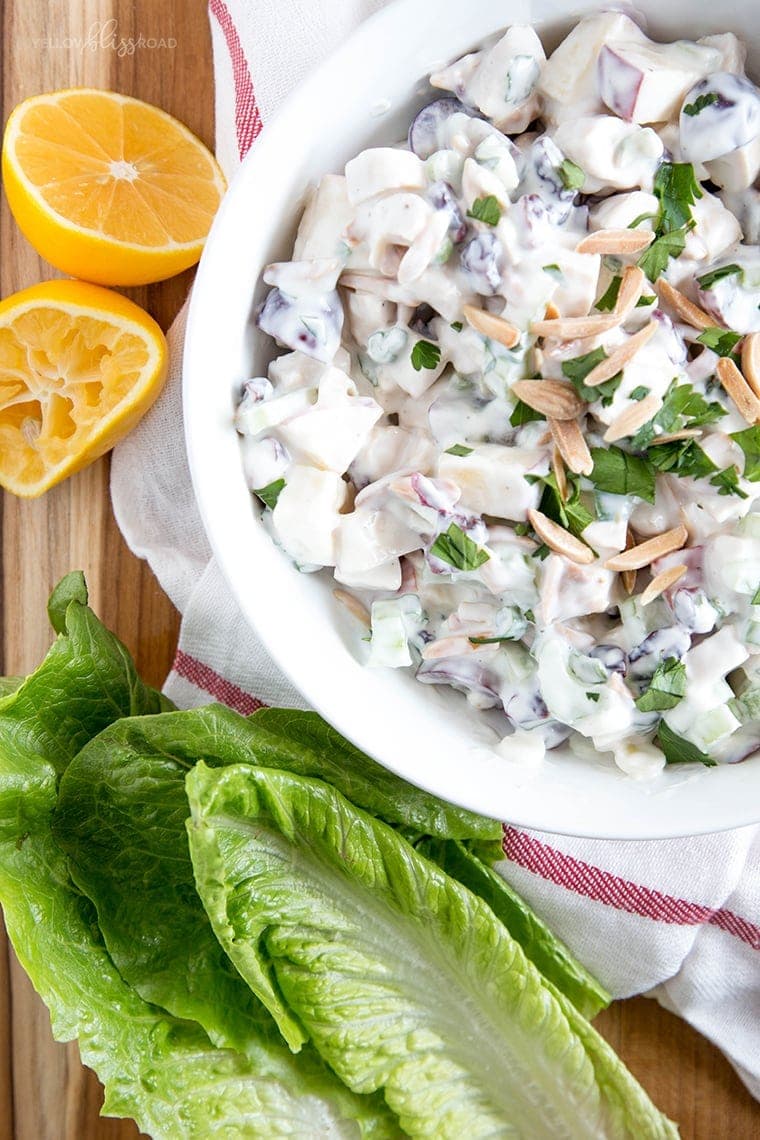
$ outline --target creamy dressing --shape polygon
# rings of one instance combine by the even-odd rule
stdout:
[[[582,19],[548,59],[534,29],[520,25],[430,77],[439,93],[415,116],[405,144],[367,149],[321,181],[309,197],[290,261],[268,267],[263,278],[271,288],[257,314],[258,326],[289,351],[244,385],[236,417],[248,485],[265,505],[264,525],[303,572],[327,568],[370,614],[369,666],[411,669],[422,683],[453,686],[476,708],[501,710],[505,735],[497,751],[506,761],[534,765],[564,740],[581,756],[590,747],[635,779],[653,777],[670,761],[732,762],[760,744],[760,435],[760,405],[736,403],[717,376],[731,352],[742,367],[742,338],[760,331],[760,92],[743,74],[745,47],[731,33],[669,44],[654,43],[622,12],[601,12]],[[656,548],[635,575],[619,573],[615,557],[651,538]],[[657,290],[666,281],[707,316],[696,324]],[[553,386],[570,403],[552,430],[542,403]],[[615,307],[638,261],[643,272],[624,314]],[[590,387],[591,369],[619,351],[621,366]],[[663,551],[659,537],[681,529],[681,539]],[[535,322],[590,319],[588,328]],[[581,444],[567,444],[569,415]]]

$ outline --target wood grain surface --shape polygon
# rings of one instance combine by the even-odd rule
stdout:
[[[159,685],[170,667],[176,644],[178,617],[148,569],[128,552],[113,520],[108,490],[108,462],[105,458],[34,503],[5,496],[0,507],[2,525],[1,670],[8,674],[24,674],[37,665],[51,641],[44,608],[50,588],[68,569],[84,568],[94,609],[130,648],[144,678]],[[16,102],[37,92],[78,85],[108,87],[152,101],[185,121],[204,141],[213,142],[213,90],[208,21],[203,0],[7,0],[1,2],[3,122]],[[76,1046],[53,1043],[48,1017],[0,932],[0,1140],[125,1140],[139,1136],[133,1123],[99,1118],[102,1091],[94,1075],[80,1065]],[[760,1135],[760,1111],[718,1051],[681,1021],[641,998],[615,1003],[596,1023],[664,1111],[679,1123],[684,1140],[753,1140]],[[16,230],[3,199],[0,229],[0,285],[3,296],[54,274]],[[129,293],[167,328],[187,293],[188,274],[169,282]],[[118,42],[139,39],[176,40],[176,47],[118,48]]]

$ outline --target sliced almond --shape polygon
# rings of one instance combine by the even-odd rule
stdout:
[[[614,311],[621,323],[628,317],[635,307],[640,297],[646,281],[645,273],[637,266],[629,266],[624,270]]]
[[[366,608],[352,595],[344,590],[337,588],[333,590],[333,597],[339,602],[355,617],[367,628],[371,628],[371,620],[370,615]]]
[[[760,420],[760,400],[754,393],[733,360],[728,357],[720,357],[716,369],[719,380],[740,413],[748,424],[754,424]]]
[[[651,338],[657,329],[657,322],[651,321],[619,346],[606,358],[593,368],[585,378],[584,383],[590,387],[595,387],[609,380],[624,368]]]
[[[564,502],[567,498],[568,487],[564,462],[559,448],[555,445],[552,450],[552,458],[551,463],[557,486],[560,497]]]
[[[513,348],[518,344],[520,337],[520,330],[503,318],[472,305],[466,304],[463,308],[463,314],[471,327],[485,336],[497,341],[508,348]]]
[[[612,557],[605,562],[605,568],[616,571],[637,570],[649,565],[655,560],[684,547],[688,539],[688,532],[683,525],[679,526],[634,546]]]
[[[431,660],[467,654],[475,652],[478,646],[474,646],[466,636],[450,636],[441,638],[426,645],[421,654],[423,660]]]
[[[689,300],[686,296],[667,282],[663,277],[656,282],[655,288],[661,300],[684,322],[701,330],[714,326],[715,321],[696,305]]]
[[[560,314],[558,309],[554,303],[550,301],[546,304],[544,318],[551,320],[559,318]]]
[[[589,475],[593,469],[594,464],[590,452],[577,420],[561,420],[549,418],[548,421],[554,442],[568,468],[575,474]]]
[[[588,235],[582,239],[576,247],[576,251],[580,253],[611,255],[625,255],[634,254],[642,251],[649,246],[654,239],[655,234],[651,231],[633,229],[603,229]]]
[[[535,336],[550,337],[565,340],[582,339],[600,335],[619,324],[620,318],[614,314],[594,315],[583,317],[562,317],[551,320],[542,320],[531,322],[530,330]]]
[[[656,436],[648,443],[648,447],[689,439],[696,439],[701,437],[703,433],[701,429],[681,429],[683,430]]]
[[[637,576],[637,570],[633,569],[620,571],[620,575],[624,588],[629,596],[632,595],[635,589]],[[626,549],[632,549],[636,544],[635,536],[629,525],[627,528],[626,545]]]
[[[617,416],[608,427],[603,437],[606,442],[613,442],[619,439],[632,435],[658,412],[662,405],[661,397],[651,393],[640,401],[632,404]]]
[[[339,286],[347,288],[354,291],[368,293],[397,303],[402,302],[413,306],[419,304],[419,300],[410,299],[411,288],[400,287],[396,280],[386,277],[376,275],[357,273],[343,273],[338,282]]]
[[[655,599],[676,582],[687,572],[687,565],[678,565],[664,570],[655,576],[643,592],[640,599],[641,605],[645,606]]]
[[[534,410],[548,417],[565,420],[573,419],[579,415],[585,405],[570,382],[555,380],[522,380],[513,384],[512,391],[524,403]]]
[[[571,561],[580,564],[588,564],[593,562],[595,556],[591,548],[554,522],[541,512],[532,508],[528,513],[528,518],[534,531],[550,549],[566,557]]]
[[[742,369],[745,379],[754,394],[760,398],[760,333],[755,332],[744,337],[741,351]]]

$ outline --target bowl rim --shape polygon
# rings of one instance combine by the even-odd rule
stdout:
[[[212,552],[246,621],[260,637],[273,660],[307,701],[356,746],[401,777],[445,799],[487,815],[538,830],[598,839],[660,839],[710,833],[760,822],[760,753],[736,765],[667,773],[668,785],[643,784],[616,772],[611,794],[601,798],[613,815],[590,818],[578,780],[564,788],[545,786],[545,780],[496,756],[491,745],[475,743],[471,757],[478,765],[477,787],[464,787],[463,777],[475,770],[461,764],[455,769],[445,756],[438,770],[398,758],[399,735],[379,720],[371,693],[400,702],[400,712],[424,719],[422,693],[416,713],[406,694],[376,675],[365,680],[369,696],[353,686],[353,706],[332,696],[313,646],[307,646],[303,657],[296,656],[274,629],[272,607],[253,600],[247,581],[248,565],[241,565],[237,546],[253,539],[251,548],[273,573],[285,575],[284,558],[254,518],[250,493],[244,485],[238,448],[233,448],[238,484],[244,486],[251,535],[239,534],[234,550],[228,524],[242,521],[240,486],[224,482],[230,458],[215,452],[222,465],[208,463],[209,443],[234,437],[230,399],[224,408],[209,396],[208,368],[214,356],[209,350],[221,318],[242,320],[248,347],[259,334],[249,326],[253,297],[228,296],[220,286],[229,276],[229,258],[239,256],[240,222],[260,172],[263,185],[276,169],[280,140],[312,106],[335,103],[336,76],[355,71],[355,61],[376,48],[376,37],[392,36],[400,24],[408,28],[411,14],[425,12],[424,0],[396,0],[368,19],[290,94],[236,171],[209,234],[191,295],[183,360],[183,412],[187,453],[196,500]],[[459,20],[462,38],[450,57],[505,25],[503,13],[495,13],[489,0],[470,0],[467,17]],[[598,4],[575,5],[547,0],[547,14],[535,24],[572,20],[599,8]],[[516,3],[512,22],[536,10],[537,4]],[[551,754],[541,773],[564,778]],[[453,719],[440,703],[432,715],[453,726]],[[314,613],[314,626],[328,636],[324,615]],[[219,490],[230,491],[232,506],[220,508]],[[602,764],[586,761],[590,784]],[[379,742],[369,744],[364,726],[373,726]],[[441,0],[441,8],[454,10],[454,0]],[[263,538],[271,549],[272,559],[260,544]],[[449,708],[457,707],[447,687]],[[229,376],[230,383],[239,383],[243,376]],[[222,311],[220,295],[230,304]],[[721,17],[721,31],[730,21]],[[490,749],[490,764],[482,753]],[[566,804],[556,793],[566,792]],[[712,796],[709,806],[699,802]]]

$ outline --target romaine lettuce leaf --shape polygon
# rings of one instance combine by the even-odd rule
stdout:
[[[480,1137],[657,1138],[677,1135],[632,1079],[622,1080],[617,1069],[599,1071],[587,1042],[595,1039],[590,1025],[580,1036],[569,1022],[566,1010],[486,904],[415,851],[396,831],[358,809],[322,781],[243,764],[215,770],[200,762],[185,777],[192,815],[188,830],[197,887],[219,939],[240,971],[276,1017],[288,1007],[333,1069],[357,1092],[381,1090],[411,1136],[476,1140]],[[619,1100],[629,1097],[625,1121],[620,1120]]]
[[[170,703],[140,682],[125,648],[103,628],[86,605],[86,593],[68,589],[57,592],[66,604],[51,606],[60,635],[42,666],[0,704],[0,895],[8,931],[18,958],[50,1010],[54,1035],[60,1040],[78,1039],[82,1061],[94,1068],[106,1087],[105,1114],[132,1117],[157,1140],[222,1134],[230,1138],[322,1135],[340,1140],[365,1136],[384,1140],[401,1135],[399,1126],[383,1102],[350,1093],[315,1055],[294,1058],[281,1042],[265,1035],[254,1057],[214,1047],[199,1025],[173,1017],[141,999],[124,981],[104,946],[93,905],[72,882],[66,857],[52,838],[51,815],[56,802],[57,772],[63,771],[83,742],[114,719],[130,713],[153,713]],[[177,780],[183,804],[177,823],[180,839],[187,810],[180,773]],[[134,789],[136,810],[144,811],[139,785]]]
[[[419,851],[487,902],[540,972],[571,1000],[584,1017],[592,1018],[613,999],[499,874],[484,863],[459,842],[448,840],[426,839],[415,845]]]
[[[445,838],[491,840],[501,844],[502,824],[446,802],[410,784],[378,764],[352,745],[316,713],[297,710],[267,708],[257,711],[247,720],[253,730],[252,741],[260,765],[287,769],[297,774],[319,777],[336,787],[353,803],[387,822],[417,829],[421,833]]]

